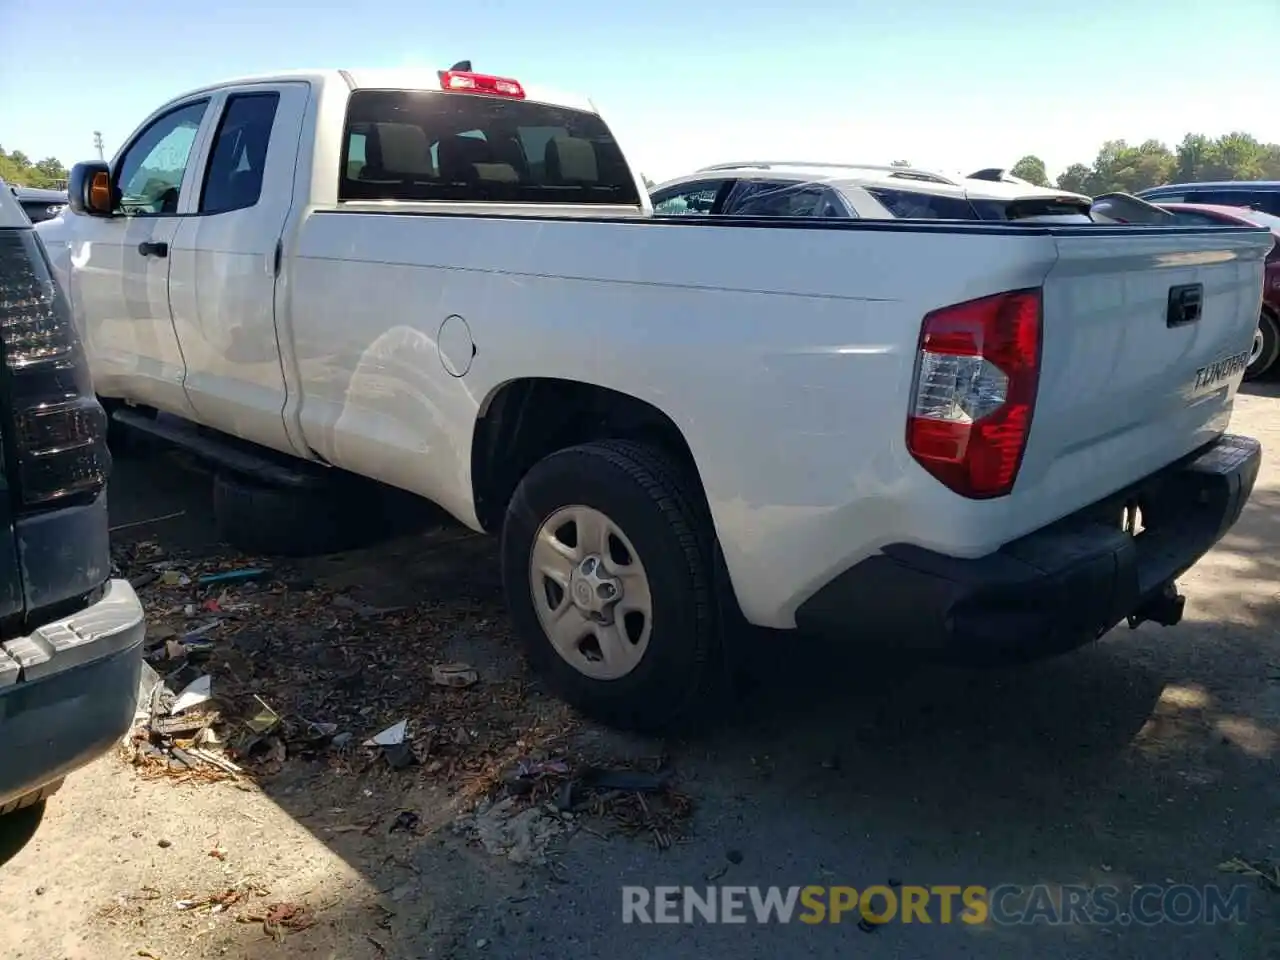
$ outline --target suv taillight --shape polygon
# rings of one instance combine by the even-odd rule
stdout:
[[[1013,488],[1028,437],[1037,393],[1041,335],[1042,295],[1038,288],[999,294],[936,310],[924,318],[917,360],[914,397],[907,428],[907,449],[922,467],[956,493],[976,500],[1007,495]]]
[[[106,444],[106,417],[92,390],[86,359],[63,296],[54,281],[37,235],[30,228],[0,229],[0,348],[5,369],[3,399],[11,429],[0,423],[0,435],[7,434],[6,457],[19,508],[42,509],[97,496],[103,490],[112,464]]]

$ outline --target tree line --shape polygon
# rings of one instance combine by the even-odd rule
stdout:
[[[12,185],[35,187],[62,187],[68,176],[68,169],[55,158],[50,157],[34,163],[26,154],[19,150],[7,152],[0,146],[0,178]]]
[[[1043,161],[1033,154],[1025,155],[1010,169],[1013,174],[1039,186],[1049,186],[1090,196],[1117,191],[1134,192],[1166,183],[1226,180],[1280,180],[1280,144],[1261,142],[1248,133],[1234,132],[1215,138],[1189,132],[1174,150],[1158,140],[1149,140],[1135,147],[1124,140],[1105,141],[1091,165],[1072,163],[1052,184]],[[34,187],[58,185],[68,177],[67,167],[52,156],[35,163],[22,151],[7,152],[0,147],[0,178],[10,183]],[[894,165],[907,165],[906,161],[894,161]],[[645,185],[653,186],[646,175]]]
[[[1249,133],[1235,132],[1215,138],[1189,132],[1174,150],[1156,139],[1134,146],[1123,140],[1108,141],[1103,144],[1092,164],[1074,163],[1061,173],[1052,185],[1043,161],[1035,155],[1024,156],[1011,169],[1011,173],[1039,186],[1055,186],[1060,189],[1090,196],[1119,191],[1131,193],[1167,183],[1246,180],[1280,180],[1280,144],[1260,142]]]

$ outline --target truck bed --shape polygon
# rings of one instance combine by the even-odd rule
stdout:
[[[696,459],[744,612],[756,622],[785,627],[808,591],[892,538],[961,556],[979,556],[1167,465],[1224,431],[1240,376],[1228,376],[1206,392],[1192,391],[1197,370],[1249,347],[1269,234],[1245,229],[955,223],[555,216],[450,215],[431,212],[347,210],[315,213],[304,222],[291,255],[291,313],[298,379],[286,412],[314,450],[333,464],[376,464],[379,479],[424,494],[476,525],[467,487],[450,474],[422,470],[422,456],[466,457],[473,418],[504,383],[528,375],[600,383],[668,410]],[[993,502],[966,501],[923,472],[906,451],[904,437],[921,317],[938,307],[1010,289],[1044,288],[1043,374],[1024,465],[1012,495]],[[440,376],[440,317],[462,316],[477,351],[464,380]],[[1164,325],[1170,287],[1204,284],[1203,317],[1175,330]]]

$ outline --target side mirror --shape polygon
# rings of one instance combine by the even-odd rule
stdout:
[[[110,169],[106,163],[94,161],[76,164],[70,174],[68,184],[68,205],[75,214],[103,217],[111,216],[115,208]]]

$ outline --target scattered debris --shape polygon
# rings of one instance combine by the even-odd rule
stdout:
[[[358,617],[368,619],[403,612],[406,608],[402,606],[384,607],[371,606],[344,595],[340,595],[333,598],[332,605],[341,609],[348,610],[355,613]]]
[[[573,810],[583,802],[583,795],[598,791],[613,791],[638,795],[642,793],[661,793],[667,790],[673,777],[670,771],[655,773],[623,769],[616,770],[588,767],[580,771],[575,779],[565,781],[557,795],[555,803],[560,810]]]
[[[149,525],[182,517],[186,514],[186,510],[181,510],[164,515],[120,524],[109,527],[109,533],[115,533],[124,530]]]
[[[432,682],[438,686],[457,688],[464,688],[469,687],[477,683],[479,678],[477,671],[469,665],[464,663],[435,664],[432,668]]]
[[[505,857],[513,863],[541,865],[546,863],[546,850],[550,842],[565,829],[564,821],[541,805],[519,809],[519,798],[512,796],[494,803],[483,801],[473,814],[460,818],[454,825],[456,831],[477,841],[492,855]]]
[[[645,761],[614,770],[605,754],[584,765],[580,746],[569,752],[567,735],[580,723],[565,705],[548,699],[523,676],[504,677],[453,659],[460,638],[476,636],[506,640],[510,629],[503,614],[500,582],[446,582],[412,606],[376,606],[376,594],[347,596],[323,574],[303,566],[296,569],[231,552],[192,558],[143,541],[112,543],[113,573],[148,586],[141,596],[147,611],[146,657],[161,680],[141,702],[125,745],[127,757],[141,775],[182,783],[239,780],[273,772],[300,757],[352,782],[351,790],[372,799],[385,793],[376,778],[391,769],[458,793],[454,801],[465,807],[482,801],[468,832],[517,862],[538,862],[550,837],[568,829],[596,832],[589,820],[600,817],[666,848],[684,831],[693,802],[674,789],[671,771]],[[409,811],[353,811],[348,822],[359,820],[366,835],[387,824],[391,832],[417,833],[422,828]],[[472,537],[457,547],[487,557],[492,547]],[[398,719],[381,730],[378,718]]]
[[[282,940],[289,932],[298,932],[312,926],[317,922],[313,910],[300,904],[277,902],[268,905],[265,911],[260,914],[256,913],[238,918],[240,922],[261,923],[266,934],[276,940]]]
[[[399,812],[389,828],[389,833],[394,833],[398,831],[404,831],[412,833],[416,832],[420,822],[419,814],[410,810],[403,810]]]
[[[407,734],[407,720],[401,720],[372,737],[364,742],[365,747],[387,747],[396,746],[404,742]]]
[[[1237,856],[1218,865],[1218,871],[1235,873],[1254,877],[1261,887],[1272,892],[1280,892],[1280,866],[1266,861],[1249,861]]]
[[[260,580],[268,576],[270,572],[267,568],[257,567],[251,567],[201,575],[197,578],[196,583],[202,585],[206,585],[222,583],[241,583]]]
[[[204,674],[191,682],[179,693],[170,710],[171,715],[177,715],[208,701],[212,698],[212,676]]]

